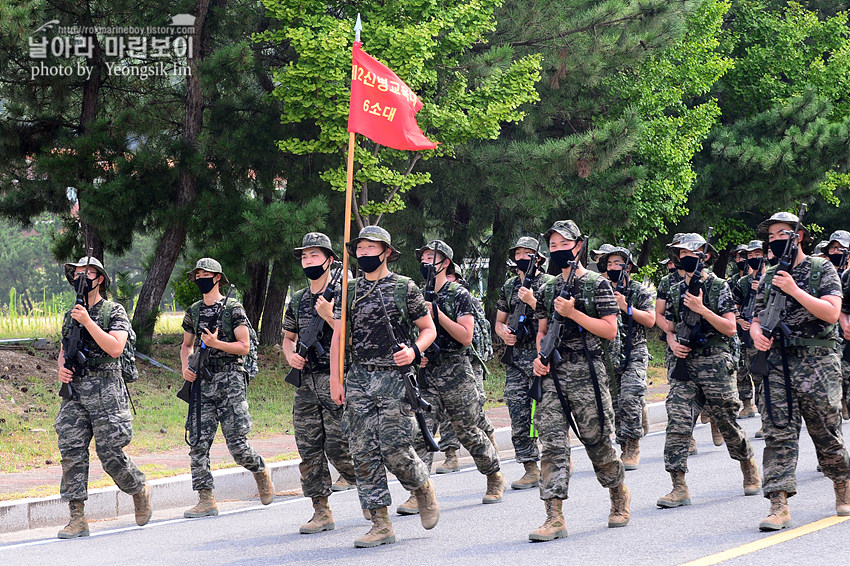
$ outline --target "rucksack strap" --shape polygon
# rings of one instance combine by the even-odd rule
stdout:
[[[300,330],[299,318],[301,306],[301,301],[306,293],[307,288],[303,288],[293,293],[290,298],[290,308],[296,308],[294,317],[296,329],[295,334],[299,334]]]

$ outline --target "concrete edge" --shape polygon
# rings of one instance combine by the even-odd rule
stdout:
[[[0,534],[43,527],[64,525],[69,517],[67,503],[62,502],[59,495],[0,502]],[[188,473],[172,477],[150,480],[154,513],[159,509],[190,506],[197,502],[197,496],[191,486],[191,477]],[[89,498],[86,504],[86,515],[93,519],[107,519],[133,513],[132,497],[113,487],[88,490]],[[214,471],[216,498],[220,500],[243,500],[259,497],[252,473],[240,467]],[[300,458],[269,464],[276,492],[300,490]],[[664,423],[667,419],[664,401],[647,404],[650,425]],[[511,427],[495,429],[495,440],[503,450],[512,450]],[[460,458],[470,456],[464,448],[459,451]]]

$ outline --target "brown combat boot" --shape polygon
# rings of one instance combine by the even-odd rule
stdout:
[[[724,439],[720,430],[716,423],[714,418],[710,418],[710,424],[712,440],[715,446],[722,446],[724,443]]]
[[[842,406],[841,413],[843,420],[850,420],[850,410],[848,410],[848,406],[846,402],[846,400],[842,400]]]
[[[440,511],[436,496],[433,482],[429,479],[423,486],[413,492],[416,500],[422,526],[427,530],[433,529],[437,525],[440,515]]]
[[[135,518],[137,525],[142,526],[148,523],[152,515],[151,498],[151,488],[146,482],[142,490],[132,496],[134,504]]]
[[[501,503],[503,493],[506,486],[506,480],[501,470],[487,475],[487,487],[486,492],[482,500],[482,503],[487,504]]]
[[[408,500],[401,504],[397,507],[396,512],[400,515],[418,515],[419,513],[418,501],[415,495],[411,494],[408,499]],[[371,521],[371,515],[370,518]]]
[[[695,439],[692,435],[689,442],[689,448],[688,455],[695,455],[699,454],[697,444]]]
[[[394,530],[389,518],[387,506],[371,510],[370,511],[371,520],[373,524],[369,532],[353,541],[356,548],[368,548],[386,544],[391,544],[396,542]]]
[[[66,539],[89,536],[89,528],[84,513],[84,501],[69,501],[70,518],[69,523],[56,535],[61,539]]]
[[[268,505],[274,500],[274,486],[272,482],[270,471],[267,466],[262,472],[257,472],[253,474],[258,489],[260,500],[263,505]]]
[[[757,413],[755,407],[750,399],[744,399],[743,402],[743,407],[739,413],[738,418],[750,418],[756,416]]]
[[[525,474],[518,480],[511,484],[511,488],[517,490],[522,490],[537,487],[540,481],[540,471],[536,462],[533,461],[529,462],[524,462]]]
[[[542,526],[529,534],[529,540],[534,541],[550,541],[559,538],[563,538],[567,536],[567,532],[564,519],[562,512],[562,499],[553,498],[544,501],[546,512],[546,520]]]
[[[611,508],[608,520],[608,528],[624,527],[629,524],[630,516],[630,492],[624,484],[618,486],[610,489]]]
[[[436,470],[436,474],[446,474],[456,472],[459,470],[459,464],[455,448],[448,448],[445,452],[445,458],[443,462]]]
[[[642,425],[644,436],[648,435],[650,431],[650,424],[647,405],[644,404],[642,411]]]
[[[771,502],[770,511],[768,517],[759,524],[759,531],[771,531],[780,530],[791,526],[790,510],[787,504],[787,492],[773,492],[768,495]]]
[[[314,511],[312,518],[306,523],[300,527],[300,534],[313,534],[325,531],[334,530],[335,526],[333,516],[328,503],[328,497],[316,497],[312,499]]]
[[[756,495],[760,492],[761,484],[757,463],[755,459],[751,458],[749,461],[740,461],[740,465],[743,475],[743,480],[744,494],[747,496]]]
[[[364,519],[368,521],[371,521],[371,513],[369,509],[362,509],[362,514]]]
[[[848,493],[848,482],[844,481],[839,481],[834,483],[834,489],[836,500],[836,514],[839,516],[850,516],[850,493]]]
[[[344,477],[340,476],[335,483],[332,484],[331,489],[332,492],[341,492],[350,490],[356,488],[356,484],[348,482]]]
[[[212,490],[208,489],[203,489],[198,491],[199,499],[199,503],[193,507],[184,512],[184,518],[196,518],[208,516],[214,516],[218,515],[217,505],[213,496]]]
[[[706,410],[705,411],[704,407],[700,414],[700,421],[703,425],[704,424],[708,423],[710,420],[709,416]]]
[[[689,505],[691,504],[688,488],[685,482],[685,472],[681,471],[670,472],[673,488],[671,492],[657,500],[657,506],[661,508],[672,508]]]
[[[636,470],[638,467],[640,459],[640,452],[639,439],[628,438],[622,446],[622,452],[621,459],[624,466],[625,470]]]

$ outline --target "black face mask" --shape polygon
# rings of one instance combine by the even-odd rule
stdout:
[[[761,262],[762,264],[763,258],[751,258],[747,260],[747,265],[748,263],[749,267],[755,270],[759,269]]]
[[[780,258],[783,254],[788,241],[787,239],[783,239],[779,240],[774,240],[769,243],[769,247],[773,254],[775,258]],[[794,257],[793,248],[792,246],[792,258]]]
[[[671,274],[676,273],[678,270],[675,266],[674,267],[670,267],[668,268],[668,272]]]
[[[736,264],[737,267],[739,272],[742,272],[746,270],[747,264],[748,264],[746,259],[741,261],[737,261]]]
[[[609,269],[607,272],[609,278],[611,282],[615,283],[619,281],[622,273],[622,269]]]
[[[694,256],[687,256],[680,259],[681,268],[687,273],[695,273],[696,269],[699,262],[699,258]]]
[[[768,262],[770,266],[774,266],[778,264],[778,258],[774,257],[775,258],[770,258],[769,257]]]
[[[516,260],[517,269],[523,272],[527,272],[530,265],[531,261],[530,259],[518,259],[520,260]]]
[[[305,267],[304,266],[303,270],[307,278],[311,280],[316,280],[322,277],[326,272],[328,268],[327,268],[322,265]]]
[[[375,256],[361,256],[357,258],[358,265],[361,270],[366,273],[371,273],[377,270],[381,265],[383,261],[381,257],[383,255],[383,251],[382,253]]]
[[[200,291],[204,295],[208,293],[212,290],[215,285],[214,276],[210,276],[212,277],[198,278],[195,279],[195,283]]]
[[[845,255],[843,252],[837,252],[839,253],[829,254],[828,255],[831,262],[835,267],[839,267],[844,259]]]
[[[424,262],[420,263],[420,274],[423,280],[427,280],[429,277],[430,267],[430,263],[429,263]]]
[[[563,269],[567,268],[570,262],[574,261],[576,257],[574,252],[575,248],[572,249],[552,251],[550,255],[553,262],[558,268]]]
[[[94,280],[87,278],[84,279],[83,293],[87,295],[95,288]],[[73,288],[77,291],[79,291],[80,277],[74,280],[71,284]],[[83,278],[83,275],[79,276]]]

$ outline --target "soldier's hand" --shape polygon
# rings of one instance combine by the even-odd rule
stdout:
[[[692,312],[703,316],[708,309],[703,302],[703,292],[702,289],[696,297],[688,291],[684,297],[684,305]]]
[[[753,279],[751,283],[751,289],[754,291],[758,291],[758,290],[760,283],[760,282]]]
[[[533,360],[533,370],[535,375],[539,376],[543,376],[547,375],[550,371],[550,366],[543,363],[539,356]]]
[[[516,335],[511,332],[507,325],[504,325],[503,333],[501,336],[507,346],[514,346],[517,341]]]
[[[325,300],[323,296],[320,295],[317,301],[315,306],[316,310],[320,317],[326,320],[326,321],[333,318],[333,300],[329,301]]]
[[[525,287],[520,286],[517,293],[519,300],[535,309],[536,307],[536,300],[534,296],[534,292],[530,289]]]
[[[789,296],[795,296],[796,292],[800,290],[796,282],[789,273],[782,271],[777,271],[772,281],[772,285],[778,288]]]
[[[335,378],[332,376],[330,380],[330,391],[332,400],[338,405],[343,405],[345,401],[344,387],[342,383],[340,383],[339,379]]]
[[[738,318],[738,323],[741,328],[746,331],[750,331],[749,330],[751,326],[751,322],[749,322],[742,318]]]
[[[571,318],[577,311],[575,307],[576,302],[575,298],[566,299],[563,297],[559,296],[555,298],[554,305],[555,309],[562,317]]]
[[[400,367],[404,367],[412,364],[415,358],[415,353],[413,349],[408,346],[404,345],[401,350],[400,350],[393,355],[394,360],[396,364]]]
[[[72,371],[63,366],[59,368],[58,377],[60,382],[65,383],[69,383],[73,380],[73,375]]]
[[[218,329],[215,330],[215,332],[210,332],[209,329],[203,329],[201,339],[207,347],[212,348],[217,348],[221,343],[218,339]]]
[[[187,368],[183,369],[183,374],[184,380],[191,382],[194,382],[197,376],[196,373],[187,367]]]
[[[621,311],[628,312],[628,307],[625,296],[618,292],[614,291],[614,297]]]
[[[307,359],[296,353],[293,353],[290,357],[288,361],[289,365],[293,368],[298,370],[302,370],[306,364]]]
[[[844,331],[843,336],[844,334],[844,339],[850,341],[850,326],[848,326]]]
[[[760,351],[769,351],[772,346],[773,338],[768,338],[763,335],[765,334],[759,334],[755,336],[752,336],[753,340],[753,344],[756,349]]]
[[[675,356],[679,358],[686,358],[691,350],[690,348],[681,344],[677,342],[671,348]]]
[[[71,312],[71,317],[78,322],[81,326],[85,327],[88,323],[93,322],[87,310],[81,305],[77,304],[73,308]]]
[[[420,367],[423,368],[424,368],[427,366],[428,362],[428,358],[423,354],[424,355],[421,355]]]

